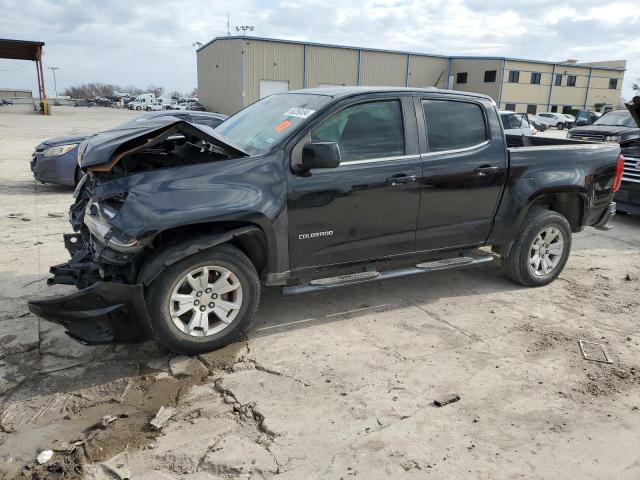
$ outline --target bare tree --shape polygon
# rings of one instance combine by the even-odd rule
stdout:
[[[199,88],[195,87],[190,94],[190,97],[199,98],[198,95],[198,89]]]
[[[97,83],[87,83],[65,89],[64,94],[77,99],[88,99],[100,96],[113,96],[119,87],[111,84]]]
[[[155,94],[156,98],[162,95],[164,91],[164,87],[158,86],[152,84],[148,86],[146,90],[147,92]]]

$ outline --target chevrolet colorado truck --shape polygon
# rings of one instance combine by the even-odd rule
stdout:
[[[78,162],[86,175],[77,188],[69,217],[75,233],[63,235],[71,260],[51,268],[50,284],[71,284],[79,290],[67,296],[30,301],[30,310],[45,319],[62,324],[70,336],[87,344],[134,342],[155,338],[171,350],[191,354],[220,348],[243,335],[257,310],[262,286],[279,286],[285,294],[300,294],[343,286],[484,263],[499,258],[507,278],[529,287],[547,285],[561,273],[571,250],[572,235],[587,226],[605,229],[615,210],[613,195],[620,186],[623,164],[618,144],[598,144],[569,140],[504,135],[496,105],[489,97],[478,94],[430,89],[346,87],[302,90],[269,96],[240,111],[215,129],[179,120],[96,134],[80,144]]]

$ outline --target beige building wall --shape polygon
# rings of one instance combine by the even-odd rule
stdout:
[[[515,110],[519,112],[525,112],[528,105],[537,105],[537,112],[548,111],[555,106],[559,112],[564,106],[576,110],[582,109],[586,104],[589,109],[595,110],[595,103],[610,103],[616,105],[619,101],[624,71],[595,69],[583,64],[571,65],[516,61],[506,60],[505,65],[501,103],[501,108],[505,108],[509,104],[515,104]],[[509,73],[512,69],[520,72],[519,83],[509,83]],[[541,77],[540,85],[531,84],[531,72],[541,72]],[[616,89],[609,89],[609,78],[618,78],[618,84]],[[568,76],[575,76],[575,86],[568,86]],[[557,75],[562,75],[561,85],[555,85],[555,79]],[[619,62],[613,61],[611,66],[617,67]]]
[[[553,79],[553,65],[541,63],[505,60],[505,64],[502,79],[503,81],[501,103],[500,107],[506,109],[509,104],[515,104],[514,111],[525,113],[528,105],[536,105],[536,112],[544,112],[548,110],[547,106],[548,104],[550,87]],[[509,83],[510,71],[519,71],[519,83]],[[532,84],[531,82],[533,73],[540,73],[540,84]]]
[[[242,63],[243,59],[242,48],[242,40],[237,39],[213,42],[197,52],[197,69],[199,100],[205,105],[208,111],[218,112],[230,115],[243,108],[242,75]]]
[[[408,86],[418,88],[422,88],[431,86],[435,86],[439,88],[446,88],[448,65],[449,62],[447,58],[433,57],[414,55],[409,55],[409,79]]]
[[[558,64],[520,60],[471,58],[447,58],[398,52],[388,52],[246,38],[219,38],[197,52],[199,97],[209,110],[231,114],[260,99],[260,80],[286,81],[290,90],[299,89],[305,87],[305,66],[306,70],[306,86],[311,89],[321,84],[344,85],[398,86],[427,87],[436,84],[440,88],[446,88],[450,74],[454,79],[453,89],[487,94],[498,103],[500,108],[512,107],[519,112],[525,112],[528,105],[536,105],[537,112],[547,111],[555,105],[560,112],[563,106],[581,110],[586,103],[589,109],[595,110],[597,104],[618,104],[625,72],[614,68],[624,68],[626,64],[623,60],[577,64]],[[496,82],[484,82],[484,73],[489,70],[496,70]],[[456,78],[459,72],[467,72],[467,83],[457,85]],[[520,71],[518,83],[509,83],[510,71]],[[534,71],[541,74],[540,84],[531,84],[531,76]],[[562,75],[562,86],[554,85],[554,72]],[[567,86],[568,75],[576,75],[576,86]],[[608,88],[611,78],[619,79],[615,89]]]
[[[358,85],[358,49],[349,49],[324,47],[309,45],[307,48],[307,88],[314,88],[321,84],[350,85]]]
[[[245,106],[255,102],[260,99],[260,80],[277,80],[289,82],[289,90],[303,89],[304,73],[304,46],[300,44],[295,44],[280,42],[275,42],[247,39],[245,43],[245,62],[244,77],[245,91],[244,102]]]
[[[0,98],[33,98],[32,90],[22,90],[0,89]]]
[[[591,110],[596,110],[598,104],[610,104],[615,106],[620,103],[621,92],[624,75],[624,72],[615,70],[607,70],[593,69],[591,78],[587,103]],[[613,78],[617,79],[617,89],[609,89],[609,81]]]
[[[466,59],[452,59],[451,64],[450,75],[453,76],[453,89],[458,90],[480,93],[491,96],[497,103],[499,98],[500,88],[500,75],[502,64],[502,60]],[[496,70],[496,81],[484,83],[484,77],[485,71],[491,70]],[[467,83],[461,84],[457,84],[457,74],[467,72]]]
[[[407,59],[408,55],[404,54],[380,52],[374,51],[361,51],[361,70],[360,85],[373,86],[406,86]]]

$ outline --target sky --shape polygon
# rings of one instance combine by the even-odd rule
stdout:
[[[57,88],[59,93],[69,86],[90,82],[98,82],[145,87],[150,84],[161,85],[168,91],[190,92],[197,84],[195,42],[205,43],[217,36],[227,35],[227,12],[233,34],[237,25],[254,25],[254,36],[448,55],[488,55],[554,61],[576,59],[582,62],[621,59],[628,60],[623,90],[623,97],[632,97],[632,83],[640,81],[640,9],[636,0],[587,0],[563,2],[559,0],[374,0],[366,1],[344,0],[173,0],[0,0],[0,38],[45,41],[44,67],[56,66]],[[0,87],[37,89],[34,63],[0,59]],[[52,71],[46,69],[45,80],[49,94],[54,94]]]

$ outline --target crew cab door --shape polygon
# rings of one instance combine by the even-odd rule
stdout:
[[[410,252],[415,249],[415,232],[420,193],[419,180],[422,168],[418,145],[414,103],[410,95],[390,96],[368,96],[344,101],[316,120],[297,142],[291,153],[292,164],[299,163],[303,146],[310,141],[337,142],[341,152],[341,164],[336,168],[310,170],[305,176],[290,172],[287,182],[288,243],[291,269],[297,269],[370,259]]]
[[[482,244],[488,237],[506,178],[507,168],[506,149],[498,117],[491,102],[487,100],[443,95],[417,98],[416,103],[423,161],[423,178],[416,241],[418,250],[430,250]]]

